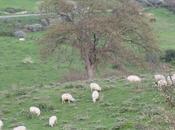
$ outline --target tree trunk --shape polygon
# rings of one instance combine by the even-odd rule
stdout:
[[[91,80],[94,78],[94,66],[92,65],[87,65],[86,69],[87,73],[88,79]]]
[[[92,80],[94,77],[94,73],[95,69],[94,71],[95,66],[93,63],[92,65],[89,59],[90,58],[86,58],[85,65],[86,72],[87,74],[88,80]]]

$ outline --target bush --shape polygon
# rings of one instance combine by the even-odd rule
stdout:
[[[15,27],[15,24],[13,23],[8,19],[3,19],[5,20],[1,20],[0,23],[0,36],[13,36],[13,32]]]
[[[36,32],[41,31],[43,30],[43,26],[40,24],[33,24],[29,25],[26,25],[25,27],[28,31],[32,32]]]
[[[10,13],[14,13],[24,11],[24,9],[20,9],[9,7],[7,8],[5,8],[4,11]]]
[[[165,51],[165,56],[162,58],[166,61],[164,62],[173,62],[175,59],[175,50],[170,49]]]

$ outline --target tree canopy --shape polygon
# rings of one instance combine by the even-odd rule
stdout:
[[[52,54],[61,44],[65,44],[72,47],[77,49],[80,53],[82,59],[84,63],[88,78],[91,79],[94,77],[94,73],[97,66],[103,59],[107,62],[119,63],[122,64],[125,60],[132,63],[139,64],[143,62],[143,58],[146,53],[151,53],[157,51],[157,45],[156,47],[154,36],[147,20],[143,16],[139,15],[140,6],[133,0],[81,0],[46,0],[41,7],[41,12],[51,14],[55,18],[64,18],[51,26],[48,30],[48,32],[42,40],[41,55],[46,56]]]

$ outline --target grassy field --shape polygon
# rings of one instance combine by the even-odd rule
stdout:
[[[57,57],[55,57],[60,59],[53,60],[53,58],[48,59],[44,61],[41,58],[39,53],[39,49],[38,40],[42,37],[42,33],[32,33],[34,34],[29,34],[26,40],[27,41],[22,42],[15,38],[11,37],[0,37],[0,42],[1,40],[0,47],[0,55],[1,53],[0,61],[1,59],[0,66],[0,72],[1,70],[0,78],[1,80],[0,89],[8,88],[9,86],[18,85],[25,85],[29,86],[33,85],[37,83],[42,84],[57,81],[62,78],[65,74],[69,72],[68,69],[69,68],[82,70],[82,67],[81,62],[77,61],[79,60],[78,58],[74,59],[72,59],[73,61],[71,65],[69,65],[69,63],[65,61],[64,62],[62,58]],[[29,56],[31,57],[34,63],[32,64],[25,64],[21,61],[28,56]],[[59,63],[59,65],[56,64]]]
[[[95,81],[102,86],[101,100],[97,104],[93,104],[91,100],[91,93],[89,89],[89,83],[80,82],[61,84],[55,84],[52,82],[58,82],[65,74],[69,72],[68,68],[71,68],[82,71],[84,67],[78,58],[73,59],[73,63],[70,65],[60,57],[52,57],[46,61],[42,61],[40,58],[38,40],[42,37],[43,33],[36,33],[28,34],[26,41],[22,42],[15,38],[11,37],[0,37],[0,77],[1,81],[0,86],[0,117],[4,122],[4,130],[8,130],[17,125],[25,125],[30,130],[47,130],[51,129],[56,130],[107,130],[111,129],[116,130],[120,129],[125,130],[141,130],[145,129],[150,130],[168,130],[172,129],[171,122],[168,121],[169,115],[175,115],[175,111],[170,107],[167,104],[157,91],[152,86],[152,76],[147,73],[145,77],[147,80],[137,89],[135,85],[128,84],[122,77],[115,77],[106,79],[102,79]],[[175,40],[175,15],[164,9],[151,9],[150,12],[154,13],[157,19],[156,23],[154,23],[154,30],[157,34],[161,49],[163,50],[175,48],[174,42]],[[70,92],[78,100],[74,103],[70,104],[61,104],[60,97],[63,92]],[[28,111],[29,107],[34,105],[40,107],[42,112],[41,117],[34,117],[30,115]],[[54,128],[48,128],[48,117],[54,114],[58,116],[58,125]],[[27,56],[31,56],[34,62],[33,64],[25,64],[21,61]],[[70,55],[65,50],[64,54]],[[64,52],[60,52],[61,55]]]
[[[39,0],[0,0],[0,10],[5,10],[3,9],[11,7],[19,9],[24,9],[28,11],[36,11],[38,9],[37,4],[38,2],[39,4]]]
[[[158,41],[160,45],[160,47],[162,50],[171,49],[175,49],[175,41],[174,43],[175,39],[175,14],[174,14],[166,9],[162,9],[163,8],[159,9],[149,9],[149,12],[152,12],[154,15],[155,13],[156,21],[153,26],[154,28],[154,30],[158,37]]]
[[[5,124],[4,130],[7,130],[17,125],[25,125],[28,129],[33,130],[39,130],[37,129],[47,130],[51,129],[56,130],[70,130],[74,129],[79,130],[107,130],[111,129],[134,130],[150,129],[169,130],[170,125],[165,119],[167,112],[170,112],[171,107],[166,107],[166,103],[152,87],[152,82],[144,82],[143,88],[137,89],[134,85],[130,85],[124,80],[113,77],[113,78],[104,80],[102,79],[97,81],[102,87],[102,91],[100,95],[101,96],[100,101],[94,104],[91,99],[91,93],[88,84],[83,82],[69,83],[65,84],[39,85],[25,88],[27,87],[12,86],[11,91],[5,90],[0,92],[1,96],[0,97],[1,104],[0,109],[0,117],[4,120]],[[60,96],[64,92],[70,92],[74,96],[77,101],[71,104],[61,104]],[[34,105],[40,107],[42,113],[40,117],[34,117],[29,114],[29,107]],[[58,118],[58,125],[54,128],[49,128],[48,123],[48,117],[55,114]],[[174,111],[170,113],[174,115]]]

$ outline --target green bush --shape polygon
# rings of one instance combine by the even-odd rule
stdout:
[[[175,59],[175,50],[171,49],[168,50],[167,51],[166,49],[165,54],[163,58],[165,62],[173,62]]]
[[[24,9],[15,8],[11,7],[8,7],[4,9],[4,11],[10,13],[14,13],[24,11]]]

